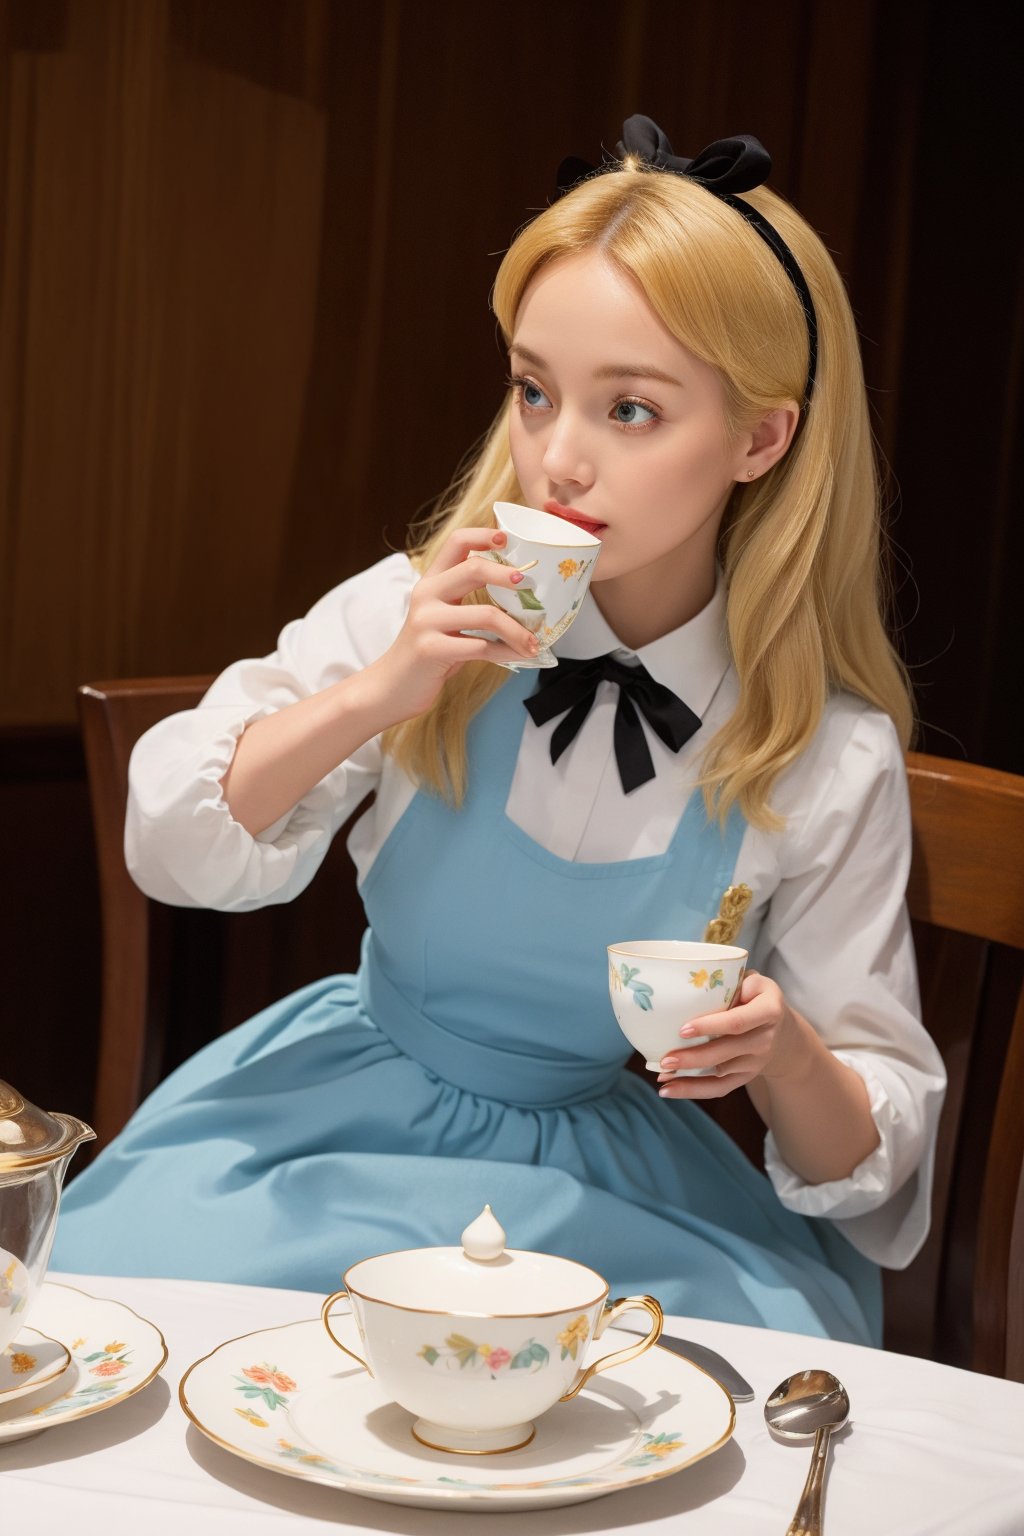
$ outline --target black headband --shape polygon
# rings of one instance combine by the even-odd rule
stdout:
[[[637,113],[626,121],[617,151],[620,159],[630,154],[659,169],[681,175],[695,181],[740,213],[771,249],[784,268],[800,299],[807,327],[809,351],[807,378],[802,405],[805,411],[812,396],[816,376],[818,345],[816,312],[806,280],[792,252],[773,225],[750,204],[734,194],[762,186],[771,172],[771,159],[761,142],[749,135],[739,135],[712,143],[692,159],[674,155],[665,133],[650,119]],[[615,161],[596,167],[574,156],[561,162],[557,178],[558,198],[584,179],[617,168]]]

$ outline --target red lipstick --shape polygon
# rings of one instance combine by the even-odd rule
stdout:
[[[606,524],[570,507],[564,506],[552,498],[544,503],[543,509],[550,514],[572,523],[588,534],[596,536],[606,528]]]

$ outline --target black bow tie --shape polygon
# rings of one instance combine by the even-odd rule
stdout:
[[[551,759],[554,764],[578,733],[595,700],[598,684],[604,679],[619,685],[619,696],[614,722],[613,741],[623,791],[627,794],[655,776],[655,770],[638,712],[642,713],[659,738],[675,753],[701,728],[701,719],[669,689],[655,681],[642,664],[628,665],[608,654],[588,660],[561,658],[556,668],[540,671],[537,691],[523,702],[535,724],[539,726],[568,711],[565,719],[554,729],[550,746]]]

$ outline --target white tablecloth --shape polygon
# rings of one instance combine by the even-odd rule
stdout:
[[[826,1498],[826,1536],[1021,1536],[1024,1531],[1024,1386],[898,1355],[745,1327],[678,1318],[666,1319],[666,1330],[707,1343],[733,1362],[755,1387],[757,1401],[738,1405],[735,1436],[720,1451],[676,1475],[577,1506],[499,1516],[396,1507],[276,1475],[216,1447],[187,1421],[177,1401],[177,1383],[191,1363],[228,1338],[258,1329],[318,1316],[320,1297],[307,1293],[204,1283],[53,1274],[51,1278],[127,1304],[162,1329],[170,1355],[161,1375],[134,1398],[103,1412],[0,1447],[0,1529],[51,1536],[107,1536],[124,1532],[155,1536],[309,1536],[317,1524],[345,1532],[394,1532],[406,1536],[472,1536],[497,1519],[527,1536],[564,1536],[578,1532],[632,1532],[638,1527],[679,1536],[785,1536],[809,1463],[809,1445],[774,1442],[763,1425],[762,1401],[784,1376],[805,1368],[826,1368],[840,1377],[852,1398],[852,1422],[834,1442]]]

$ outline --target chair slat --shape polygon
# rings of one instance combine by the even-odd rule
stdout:
[[[907,898],[912,916],[925,922],[1024,949],[1024,778],[977,765],[956,763],[911,753],[907,760],[914,833],[914,853]]]
[[[132,747],[145,730],[167,715],[197,705],[212,678],[200,677],[132,680],[93,683],[78,689],[78,702],[96,838],[102,918],[102,1011],[93,1120],[97,1150],[114,1137],[141,1099],[150,1023],[148,1008],[150,975],[149,902],[131,879],[123,857],[123,834],[128,792],[128,765]]]

